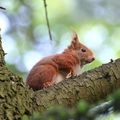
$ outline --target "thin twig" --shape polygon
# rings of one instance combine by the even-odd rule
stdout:
[[[52,40],[52,36],[50,28],[49,19],[48,18],[47,5],[46,0],[44,0],[44,6],[45,10],[46,20],[48,28],[49,35],[51,42]]]
[[[6,8],[0,6],[0,9],[6,10]]]

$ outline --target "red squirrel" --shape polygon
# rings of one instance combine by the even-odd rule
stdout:
[[[69,45],[67,49],[64,50],[61,54],[57,54],[46,57],[41,60],[35,65],[33,67],[28,75],[27,80],[27,84],[31,87],[29,88],[33,88],[33,90],[37,90],[51,86],[52,86],[70,77],[79,75],[82,67],[83,67],[83,65],[90,63],[95,59],[94,55],[91,50],[81,43],[80,44],[79,39],[76,33],[74,31],[72,38],[71,44]]]

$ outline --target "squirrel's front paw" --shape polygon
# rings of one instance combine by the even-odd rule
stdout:
[[[67,74],[66,78],[68,79],[69,78],[76,77],[78,75],[76,74],[72,74],[71,72]]]
[[[66,77],[67,79],[71,77],[72,77],[71,71],[70,73],[68,73]]]

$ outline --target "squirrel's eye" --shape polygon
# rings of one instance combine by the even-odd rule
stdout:
[[[84,48],[81,49],[82,52],[86,52],[86,49]]]

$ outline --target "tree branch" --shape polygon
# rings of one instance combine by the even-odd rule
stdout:
[[[111,110],[109,109],[113,110],[113,101],[109,101],[107,102],[106,102],[94,107],[95,108],[91,108],[88,112],[89,115],[94,116],[98,116],[98,115],[107,113]]]

